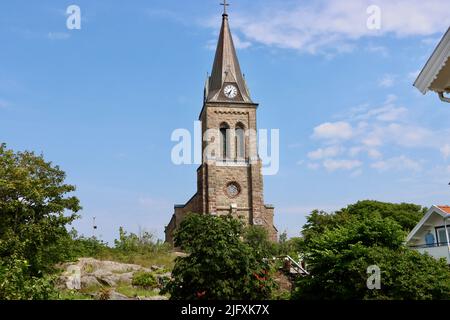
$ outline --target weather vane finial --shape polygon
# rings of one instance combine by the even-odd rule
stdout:
[[[220,3],[220,5],[223,5],[224,9],[224,10],[223,14],[226,15],[227,15],[227,6],[231,5],[227,3],[227,0],[223,0],[223,3]]]

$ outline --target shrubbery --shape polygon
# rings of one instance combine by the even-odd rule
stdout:
[[[211,300],[248,299],[267,299],[271,297],[275,284],[272,278],[272,270],[270,265],[262,259],[262,251],[257,252],[249,245],[240,239],[245,232],[241,222],[229,216],[218,217],[210,215],[190,214],[181,224],[175,235],[175,245],[186,251],[189,256],[177,258],[172,274],[173,280],[169,282],[164,291],[170,293],[172,299],[207,299]]]
[[[65,227],[78,217],[74,214],[81,209],[78,199],[67,195],[74,191],[76,187],[64,183],[65,173],[56,166],[31,152],[15,152],[7,149],[5,144],[0,144],[0,298],[5,299],[45,299],[51,296],[51,282],[48,278],[48,274],[52,272],[55,264],[68,258],[67,245],[71,241],[71,237]]]
[[[141,287],[145,289],[152,289],[157,287],[158,286],[158,282],[156,276],[151,272],[136,272],[133,276],[132,281],[132,285]]]
[[[450,270],[444,261],[438,261],[431,257],[406,248],[403,243],[407,232],[421,217],[424,211],[420,206],[405,204],[393,204],[370,201],[362,201],[332,214],[314,212],[309,217],[304,233],[305,237],[300,246],[307,258],[310,275],[299,279],[293,297],[299,299],[450,299]],[[368,290],[366,283],[368,277],[367,268],[373,265],[379,266],[381,273],[381,288],[376,290]]]

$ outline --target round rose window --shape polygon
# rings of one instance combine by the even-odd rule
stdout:
[[[226,193],[227,191],[228,196],[233,197],[234,197],[238,196],[240,192],[240,188],[238,184],[234,182],[232,182],[228,184],[226,188]]]

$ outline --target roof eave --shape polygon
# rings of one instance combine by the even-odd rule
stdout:
[[[448,29],[428,60],[415,81],[413,85],[423,94],[425,94],[430,90],[430,86],[433,82],[438,76],[440,71],[444,68],[450,56],[450,27]]]

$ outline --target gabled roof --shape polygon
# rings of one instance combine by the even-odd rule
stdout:
[[[206,87],[206,102],[218,101],[220,92],[225,82],[235,83],[237,86],[242,97],[243,102],[252,103],[244,78],[242,74],[236,52],[231,33],[228,21],[228,16],[225,12],[223,16],[221,29],[217,46],[212,72]]]
[[[440,73],[445,67],[450,68],[450,28],[449,28],[428,60],[417,78],[414,83],[415,87],[424,94],[430,90],[438,92],[443,92],[442,88],[432,86],[433,82],[437,79]],[[444,81],[450,80],[450,79],[444,79]]]
[[[450,218],[450,206],[444,205],[439,206],[433,205],[429,210],[422,218],[408,235],[405,242],[409,242],[419,230],[428,220],[433,213],[439,214],[442,218],[447,219],[445,218]]]
[[[436,206],[444,212],[450,215],[450,206]]]

